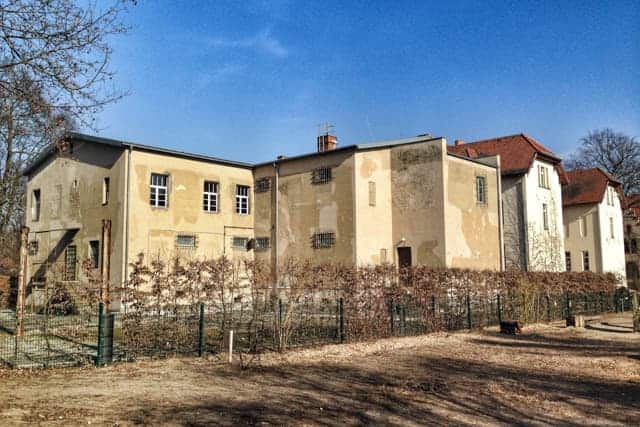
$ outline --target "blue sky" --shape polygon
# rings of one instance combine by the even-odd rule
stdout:
[[[568,154],[587,131],[607,126],[640,138],[640,1],[479,2],[331,1],[220,1],[194,2],[141,0],[126,16],[131,32],[114,40],[113,68],[117,73],[115,84],[131,94],[123,100],[105,109],[98,118],[99,135],[237,160],[262,162],[281,154],[294,155],[314,150],[318,123],[332,122],[342,146],[367,141],[409,137],[424,133],[455,139],[475,140],[525,131],[561,155]]]

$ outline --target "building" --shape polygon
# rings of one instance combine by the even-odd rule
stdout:
[[[633,289],[640,290],[640,194],[634,194],[626,197],[625,202],[623,218],[624,224],[624,237],[626,270],[627,282],[628,286]]]
[[[499,270],[502,263],[499,163],[498,157],[470,159],[447,153],[445,139],[426,136],[337,148],[337,138],[328,134],[318,136],[318,151],[307,155],[277,159],[271,162],[254,165],[74,133],[62,143],[46,150],[25,170],[28,197],[26,225],[29,229],[28,277],[34,290],[53,269],[66,281],[78,281],[87,269],[79,268],[82,262],[113,284],[122,284],[129,275],[129,264],[142,252],[148,258],[168,259],[176,255],[186,259],[226,255],[234,259],[257,257],[275,265],[287,256],[356,264],[386,263]]]
[[[567,172],[569,182],[563,189],[563,202],[565,233],[565,259],[567,271],[581,271],[610,272],[620,276],[623,283],[625,275],[623,221],[620,196],[620,183],[614,179],[606,172],[598,168],[573,170]]]
[[[533,271],[565,271],[562,205],[562,185],[568,181],[559,158],[534,139],[524,134],[517,134],[474,142],[455,141],[454,146],[448,146],[449,153],[476,159],[486,156],[500,155],[501,171],[501,183],[504,229],[504,256],[506,268]]]

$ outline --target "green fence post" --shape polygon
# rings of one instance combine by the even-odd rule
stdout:
[[[340,343],[343,343],[345,338],[344,321],[344,306],[343,299],[342,296],[339,300],[339,337]]]
[[[467,314],[467,323],[468,329],[472,329],[472,316],[471,309],[470,296],[468,292],[466,296]]]
[[[497,296],[497,315],[499,323],[503,322],[502,321],[502,309],[501,300],[501,296],[499,293]]]
[[[198,356],[202,358],[204,354],[205,332],[205,307],[204,303],[200,303],[199,308],[199,331],[198,352]]]
[[[104,309],[104,303],[100,301],[98,308],[98,328],[97,347],[96,366],[102,366],[103,358],[103,349],[104,327],[103,315]]]

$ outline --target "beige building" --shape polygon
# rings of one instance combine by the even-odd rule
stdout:
[[[227,255],[234,259],[248,257],[272,261],[272,266],[289,257],[358,264],[393,263],[397,265],[420,265],[498,270],[502,268],[499,157],[468,159],[447,153],[445,139],[427,136],[337,148],[336,138],[328,134],[318,137],[318,152],[254,165],[73,133],[61,147],[48,149],[26,169],[28,199],[26,224],[29,228],[29,275],[33,290],[54,267],[69,281],[77,281],[85,270],[79,267],[83,261],[115,285],[126,281],[130,263],[142,252],[148,258],[166,259],[177,254],[186,259]]]
[[[621,203],[619,195],[620,183],[614,179],[610,175],[598,168],[573,170],[567,172],[569,183],[563,187],[563,205],[565,232],[565,259],[567,271],[581,271],[610,272],[619,276],[621,283],[625,283],[625,268],[623,223]]]

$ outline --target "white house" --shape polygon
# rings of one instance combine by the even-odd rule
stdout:
[[[626,283],[625,276],[625,262],[623,214],[619,192],[621,184],[603,170],[597,168],[573,170],[567,173],[569,182],[563,189],[563,199],[565,232],[566,270],[573,271],[611,272],[620,276],[622,283]]]
[[[448,146],[449,152],[473,158],[499,155],[501,162],[501,177],[503,216],[504,252],[506,268],[533,271],[565,271],[564,252],[562,201],[562,187],[567,181],[560,159],[550,150],[524,133],[468,143],[457,140],[454,146]]]

